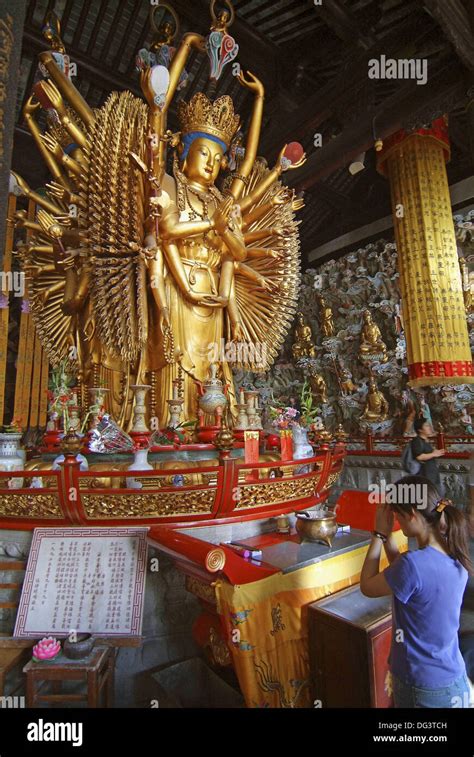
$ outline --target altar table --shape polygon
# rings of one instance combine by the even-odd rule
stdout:
[[[237,585],[220,578],[216,584],[217,608],[224,626],[240,686],[248,707],[278,707],[290,708],[315,706],[311,700],[308,643],[308,606],[314,601],[358,583],[370,537],[367,531],[353,529],[348,533],[339,533],[334,537],[332,548],[316,543],[301,543],[297,535],[268,534],[245,540],[252,546],[262,550],[261,565],[272,565],[278,568],[279,572],[255,582]],[[407,541],[400,530],[394,534],[401,551],[407,551]],[[384,556],[381,567],[386,567],[387,563]]]

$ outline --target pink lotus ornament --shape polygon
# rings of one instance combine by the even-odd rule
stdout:
[[[38,662],[53,660],[61,652],[61,645],[59,641],[52,637],[45,637],[33,647],[33,661]]]

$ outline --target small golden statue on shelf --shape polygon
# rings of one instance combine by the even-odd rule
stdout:
[[[371,312],[367,309],[363,311],[363,324],[361,334],[361,338],[359,350],[359,357],[363,362],[374,361],[383,363],[387,362],[388,358],[386,345],[383,341],[379,327],[374,323]]]
[[[328,338],[333,336],[334,332],[334,325],[332,308],[327,304],[323,296],[318,297],[319,312],[319,316],[320,322],[321,332],[324,338]]]
[[[389,407],[388,403],[383,394],[378,389],[374,378],[372,375],[369,380],[368,390],[364,412],[362,418],[367,421],[373,423],[381,422],[387,419]]]
[[[306,322],[302,312],[297,312],[297,324],[295,330],[295,341],[292,346],[292,354],[294,359],[298,360],[303,357],[310,357],[312,358],[316,356],[316,349],[312,339],[312,334],[310,326]]]
[[[310,367],[309,372],[309,382],[313,398],[316,403],[327,403],[328,399],[327,386],[324,377],[317,371],[315,367]]]

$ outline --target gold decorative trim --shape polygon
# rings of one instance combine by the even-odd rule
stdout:
[[[220,635],[219,631],[212,627],[211,626],[209,633],[209,642],[208,646],[213,657],[214,663],[222,667],[228,666],[232,664],[232,660],[229,648],[224,640]]]
[[[281,503],[314,495],[321,475],[319,475],[308,478],[286,480],[263,484],[239,484],[240,497],[236,505],[236,509],[242,509],[262,506],[268,504]]]
[[[331,473],[329,474],[325,487],[326,488],[327,488],[333,484],[340,476],[342,472],[343,471],[337,471],[339,472]]]
[[[255,439],[259,439],[259,432],[257,431],[250,431],[246,430],[245,432],[244,430],[244,437],[245,441]]]
[[[190,514],[207,514],[212,511],[216,496],[216,489],[202,489],[200,490],[173,492],[165,492],[154,494],[128,494],[106,495],[99,493],[95,494],[82,494],[81,499],[87,518],[92,519],[105,519],[159,517]]]
[[[38,518],[61,519],[65,517],[60,507],[58,496],[54,494],[37,494],[33,495],[27,494],[15,495],[10,493],[7,495],[0,495],[0,517],[9,517],[33,519]]]
[[[211,549],[206,556],[205,563],[206,569],[210,572],[217,572],[223,569],[226,559],[225,551],[220,548]]]
[[[179,474],[183,476],[183,486],[212,485],[216,486],[217,480],[216,474],[194,473],[182,475],[178,469],[169,476],[151,476],[147,477],[132,475],[132,472],[123,471],[123,476],[119,477],[112,477],[105,474],[101,475],[98,471],[95,475],[80,478],[80,489],[111,489],[124,488],[126,479],[131,478],[142,484],[141,490],[169,488],[174,486],[173,480],[175,475]]]
[[[186,590],[206,602],[213,605],[217,605],[217,600],[214,587],[196,578],[196,577],[187,575],[185,578],[185,586]]]

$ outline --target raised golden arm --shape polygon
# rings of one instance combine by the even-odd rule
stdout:
[[[194,33],[187,33],[183,38],[179,47],[175,53],[169,69],[169,84],[164,105],[161,109],[154,103],[154,92],[151,86],[151,67],[141,73],[140,80],[142,90],[149,107],[149,127],[152,134],[156,135],[156,140],[153,146],[154,159],[153,164],[153,170],[160,183],[165,168],[164,153],[166,142],[164,138],[166,127],[167,112],[177,89],[182,71],[193,48],[205,53],[205,40],[201,35]]]
[[[53,178],[67,189],[71,189],[71,185],[69,181],[63,174],[58,164],[53,156],[42,140],[42,134],[34,118],[34,113],[41,105],[32,99],[31,95],[26,102],[23,111],[25,121],[31,133],[40,153],[44,160]]]
[[[247,80],[241,71],[238,77],[240,83],[251,91],[255,92],[255,96],[252,113],[247,139],[244,159],[239,169],[239,175],[234,178],[231,185],[230,192],[236,200],[240,198],[257,156],[263,112],[264,96],[264,86],[255,75],[248,71],[249,80]]]
[[[44,93],[58,114],[61,122],[72,138],[81,148],[86,148],[88,143],[87,137],[77,125],[69,116],[63,99],[56,85],[52,81],[45,80],[41,84]]]
[[[64,213],[64,208],[59,207],[43,196],[31,189],[24,179],[13,171],[11,172],[14,177],[16,182],[21,189],[24,196],[33,201],[55,215]]]
[[[39,54],[39,59],[45,67],[61,93],[80,117],[87,127],[91,127],[94,123],[95,119],[94,113],[82,96],[69,79],[58,67],[51,52],[46,51]]]
[[[244,214],[250,207],[261,199],[267,190],[271,187],[274,182],[278,180],[282,172],[296,169],[305,163],[306,159],[305,153],[296,163],[290,165],[285,168],[282,165],[282,161],[287,145],[285,145],[280,152],[274,167],[259,183],[252,192],[248,195],[239,203],[242,214]]]

